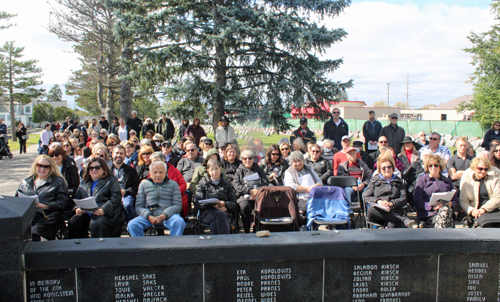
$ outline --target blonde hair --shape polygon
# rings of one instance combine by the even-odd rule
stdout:
[[[141,147],[138,155],[138,166],[141,166],[145,164],[145,163],[142,157],[143,153],[151,153],[151,156],[154,152],[154,151],[152,147],[148,145],[145,145]]]
[[[65,184],[66,182],[64,178],[56,164],[52,158],[47,155],[43,154],[37,157],[33,163],[30,169],[29,175],[30,177],[34,177],[35,181],[37,178],[36,169],[38,164],[41,160],[45,160],[48,161],[51,167],[49,172],[48,177],[54,176],[56,177],[60,177],[64,180]]]
[[[95,156],[99,150],[104,150],[105,152],[105,160],[110,160],[109,155],[109,150],[105,145],[101,143],[96,143],[98,144],[95,144],[92,150],[92,154]]]
[[[382,163],[386,162],[390,162],[392,167],[393,172],[395,169],[395,162],[393,157],[391,153],[386,151],[386,152],[380,154],[377,160],[377,171],[380,175],[381,174],[380,167]]]
[[[439,164],[440,168],[440,172],[442,172],[446,169],[446,165],[444,161],[439,155],[435,154],[430,154],[427,159],[424,163],[424,168],[425,172],[429,173],[429,169],[428,167],[430,163],[435,163]]]
[[[477,167],[479,163],[482,163],[487,166],[487,168],[491,170],[492,166],[492,165],[489,159],[481,157],[477,157],[473,159],[470,165],[470,167],[473,171],[477,171]]]

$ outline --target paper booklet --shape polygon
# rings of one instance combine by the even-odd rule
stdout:
[[[258,173],[254,173],[254,174],[249,175],[243,178],[244,181],[248,182],[253,181],[261,179],[260,178]]]
[[[298,181],[300,186],[311,187],[315,185],[315,183],[311,175],[312,174],[306,174],[308,175],[300,176],[298,177]]]
[[[378,208],[383,210],[387,212],[390,212],[390,207],[383,206],[377,203],[372,203],[371,205]]]
[[[83,156],[78,156],[74,159],[76,167],[77,167],[79,171],[80,170],[83,168],[84,158]]]
[[[216,204],[220,201],[216,198],[211,198],[207,199],[201,200],[198,202],[202,205],[205,205]]]
[[[98,206],[93,196],[83,199],[74,199],[75,204],[81,209],[83,210],[90,211],[98,208]]]
[[[371,145],[373,144],[368,143],[368,150],[378,150],[378,144]]]
[[[19,192],[18,195],[18,197],[27,198],[33,199],[35,200],[35,204],[39,204],[39,199],[37,195],[30,195],[32,196],[26,195],[24,194]]]
[[[443,200],[440,202],[445,203],[447,203],[451,201],[456,192],[456,190],[453,190],[449,192],[438,192],[432,193],[432,194],[429,205],[432,206],[434,206],[438,204],[439,200]]]

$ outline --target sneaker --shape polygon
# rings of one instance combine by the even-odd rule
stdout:
[[[415,223],[416,222],[407,217],[406,216],[403,220],[404,225],[408,228],[412,228]]]
[[[427,224],[425,221],[421,221],[418,227],[419,228],[425,228]]]

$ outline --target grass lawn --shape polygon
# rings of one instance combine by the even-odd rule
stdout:
[[[29,138],[27,142],[27,146],[33,145],[34,144],[38,144],[39,138],[40,138],[40,134],[29,134]],[[15,150],[19,150],[19,142],[17,141],[15,142],[11,140],[9,140],[9,145],[12,153]]]
[[[268,148],[269,146],[273,144],[277,144],[281,138],[286,137],[290,138],[288,137],[290,136],[274,134],[269,136],[266,136],[266,134],[262,132],[253,132],[248,134],[244,135],[245,137],[247,136],[251,136],[255,139],[260,138],[263,142],[264,148]],[[238,143],[240,146],[248,144],[248,141],[247,141],[243,139],[237,139]],[[210,138],[214,139],[214,133],[206,135]]]

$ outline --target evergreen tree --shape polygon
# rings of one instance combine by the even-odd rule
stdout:
[[[57,101],[62,100],[62,91],[59,85],[57,84],[55,84],[49,91],[47,95],[47,101]]]
[[[0,88],[2,92],[7,94],[9,99],[10,107],[11,129],[15,123],[15,117],[14,102],[16,102],[20,105],[30,103],[33,98],[37,98],[44,94],[44,89],[36,89],[35,86],[41,85],[42,81],[38,80],[42,77],[41,71],[42,72],[41,68],[36,67],[37,60],[32,60],[22,61],[18,59],[23,57],[23,47],[15,47],[13,41],[6,43],[0,50]],[[17,140],[14,134],[13,136],[13,141]]]
[[[209,1],[187,0],[108,0],[116,10],[117,22],[115,28],[116,37],[121,41],[136,41],[138,46],[134,48],[135,61],[129,60],[130,77],[138,83],[141,90],[154,94],[161,92],[167,95],[174,95],[179,102],[196,99],[207,106],[213,114],[213,126],[215,130],[219,118],[226,113],[238,114],[236,119],[242,121],[260,118],[263,125],[268,125],[287,130],[291,126],[283,115],[290,113],[291,105],[300,106],[306,105],[318,108],[323,100],[332,99],[352,86],[352,80],[346,83],[331,80],[327,77],[342,64],[342,59],[322,59],[327,49],[348,35],[343,29],[330,29],[317,23],[319,19],[335,17],[351,4],[351,0],[267,0],[259,1],[237,0],[215,0]],[[326,118],[328,113],[320,112],[319,117]],[[176,90],[184,93],[173,94]]]
[[[8,20],[13,17],[17,16],[17,14],[10,14],[4,11],[0,11],[0,20]],[[15,24],[8,24],[4,25],[0,25],[0,30],[6,29],[12,27],[10,26],[15,26]]]

